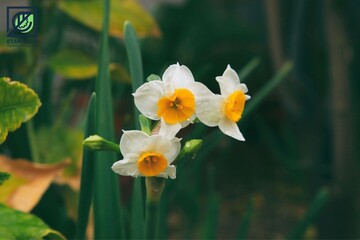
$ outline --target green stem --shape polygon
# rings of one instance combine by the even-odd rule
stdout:
[[[165,183],[165,179],[164,178],[152,177],[146,177],[146,193],[147,191],[146,200],[146,206],[145,229],[145,234],[144,238],[147,239],[157,239],[157,227],[159,211],[159,204],[162,192],[163,192],[164,187]]]
[[[29,141],[30,148],[32,159],[33,162],[40,163],[40,159],[38,150],[37,145],[36,137],[34,131],[33,121],[31,120],[29,120],[26,125],[26,129]]]

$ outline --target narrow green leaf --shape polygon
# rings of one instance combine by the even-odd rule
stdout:
[[[132,88],[133,92],[142,85],[144,80],[140,47],[138,41],[136,33],[129,21],[124,24],[124,31],[125,45],[128,57],[130,72],[132,83]],[[142,179],[138,178],[140,179],[135,179],[132,197],[131,214],[131,234],[130,234],[133,239],[139,239],[143,238],[144,234],[143,230],[144,222],[144,209],[143,200],[142,183]],[[135,121],[136,129],[141,130],[149,134],[151,133],[151,126],[147,118],[139,113],[138,109],[134,108],[134,119],[139,119],[139,122]]]
[[[245,212],[244,212],[241,223],[239,229],[237,237],[237,239],[248,239],[248,234],[250,226],[250,224],[253,214],[254,208],[252,199],[250,199],[246,206]]]
[[[270,79],[268,83],[251,99],[249,101],[244,110],[243,117],[247,116],[250,113],[259,106],[262,101],[283,81],[290,71],[292,69],[293,65],[292,63],[288,61],[282,67],[276,74],[272,79]]]
[[[143,188],[142,186],[143,182],[143,178],[137,178],[135,179],[134,180],[134,184],[132,196],[131,207],[131,220],[130,233],[131,239],[143,239],[144,235],[143,231],[144,221],[144,215]]]
[[[315,198],[311,204],[303,219],[300,222],[288,236],[287,239],[303,239],[305,233],[308,227],[315,221],[316,217],[318,217],[327,201],[328,201],[330,194],[328,189],[327,188],[323,188],[321,189],[320,189]]]
[[[8,173],[4,172],[0,172],[0,186],[7,180],[9,179],[11,175]]]
[[[205,221],[203,228],[203,239],[216,239],[218,224],[219,206],[220,202],[219,197],[216,193],[215,188],[215,177],[214,170],[213,166],[211,166],[208,171],[209,179],[209,184],[208,182],[209,189],[209,193],[207,210],[206,214]]]
[[[84,148],[83,151],[82,167],[81,172],[81,181],[79,197],[78,206],[78,218],[76,233],[76,239],[85,239],[86,235],[85,235],[88,222],[89,213],[93,196],[93,189],[94,169],[95,153]],[[84,136],[87,136],[93,134],[95,130],[95,106],[96,96],[94,92],[90,99],[88,109],[85,127]]]
[[[246,66],[242,68],[240,72],[238,74],[241,82],[246,82],[244,81],[249,75],[261,62],[260,58],[256,57],[250,61]]]
[[[13,131],[20,127],[22,123],[27,121],[35,115],[40,107],[41,103],[36,93],[31,89],[26,86],[26,85],[16,81],[11,81],[9,78],[3,77],[0,80],[0,140],[0,144],[4,142],[6,138],[9,131]]]
[[[25,213],[12,209],[0,204],[0,239],[37,239],[35,240],[45,239],[50,238],[48,239],[61,240],[66,238],[58,232],[49,228],[41,219],[31,214]]]
[[[118,239],[124,236],[124,231],[120,201],[120,195],[118,177],[111,169],[112,165],[117,158],[116,153],[112,152],[105,152],[101,151],[95,153],[94,195],[94,221],[95,239]],[[99,68],[95,86],[96,98],[96,105],[95,110],[96,114],[95,121],[95,134],[99,135],[111,141],[114,141],[113,108],[110,77],[109,70],[109,47],[108,38],[109,18],[110,0],[104,0],[103,26],[100,43]]]
[[[142,63],[140,47],[138,41],[138,39],[135,31],[130,22],[126,22],[124,25],[125,40],[125,44],[128,57],[130,72],[131,77],[132,81],[132,88],[133,92],[135,92],[137,88],[141,86],[142,85],[144,80]],[[138,119],[139,113],[139,112],[135,107],[135,119]],[[140,125],[136,120],[136,123],[135,121],[136,129],[140,129]]]

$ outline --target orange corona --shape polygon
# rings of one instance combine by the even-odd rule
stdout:
[[[157,115],[162,118],[163,118],[166,123],[171,124],[179,123],[184,121],[190,118],[194,114],[195,108],[195,100],[194,96],[191,91],[182,88],[180,89],[176,89],[171,96],[163,97],[157,102],[158,108]]]

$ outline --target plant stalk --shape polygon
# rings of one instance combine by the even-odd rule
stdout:
[[[162,193],[165,185],[165,180],[164,178],[156,177],[146,177],[145,183],[146,183],[146,206],[145,229],[145,233],[144,238],[147,239],[157,239],[157,225],[159,213],[159,204],[161,196]]]

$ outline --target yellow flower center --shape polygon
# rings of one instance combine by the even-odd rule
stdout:
[[[166,168],[168,166],[168,162],[166,158],[161,154],[153,152],[146,152],[142,154],[141,155],[137,162],[138,169],[140,173],[144,176],[156,176],[163,172]]]
[[[171,124],[182,122],[190,118],[194,114],[195,108],[195,100],[194,96],[191,91],[182,88],[180,89],[176,89],[173,95],[161,98],[157,103],[158,107],[157,115],[163,118],[166,123]]]
[[[238,90],[234,92],[233,92],[226,100],[224,104],[224,110],[227,117],[229,119],[236,122],[239,121],[242,115],[244,108],[246,98],[244,93],[242,91]]]

